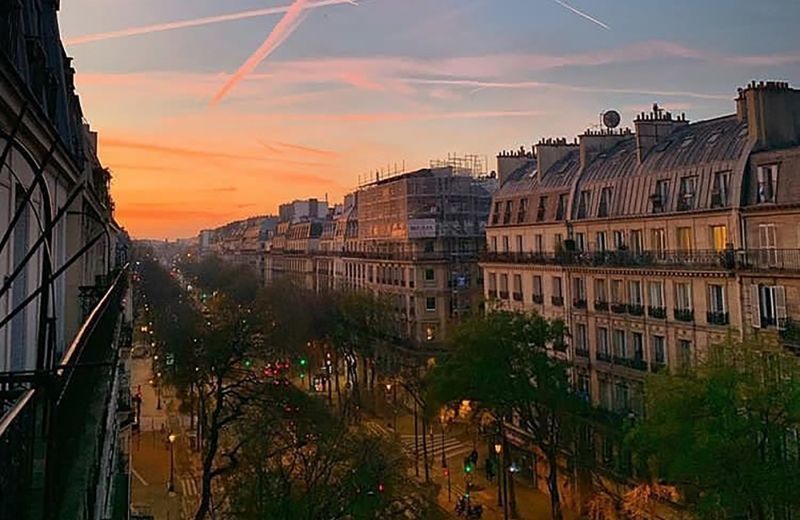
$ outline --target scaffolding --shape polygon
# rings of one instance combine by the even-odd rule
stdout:
[[[453,169],[454,175],[475,177],[474,178],[486,177],[488,173],[488,161],[486,157],[475,154],[469,154],[461,155],[454,153],[449,153],[446,159],[435,159],[430,161],[430,168],[444,168],[449,167]]]

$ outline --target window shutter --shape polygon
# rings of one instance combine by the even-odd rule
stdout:
[[[774,286],[775,301],[775,305],[777,328],[780,329],[784,329],[786,325],[787,317],[785,286]]]
[[[750,305],[752,325],[755,328],[761,328],[761,317],[760,294],[760,289],[758,285],[754,284],[750,286]]]

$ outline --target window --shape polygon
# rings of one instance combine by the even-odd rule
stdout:
[[[614,410],[619,413],[624,413],[630,411],[630,390],[628,384],[624,382],[618,382],[615,386]]]
[[[655,335],[651,337],[652,345],[652,349],[653,361],[655,364],[666,365],[667,363],[667,359],[665,342],[665,338],[663,336]]]
[[[543,294],[542,285],[542,277],[539,275],[533,275],[533,293],[535,300],[537,297],[541,298]]]
[[[616,250],[620,250],[625,249],[625,235],[624,231],[620,230],[613,231],[614,247]]]
[[[623,303],[623,280],[613,279],[611,282],[611,303]]]
[[[644,361],[644,335],[640,332],[632,332],[632,351],[633,359],[640,361]]]
[[[519,253],[523,252],[523,236],[521,235],[517,235],[515,236],[516,246],[516,252],[520,252]]]
[[[546,213],[547,198],[548,197],[544,196],[539,197],[539,201],[536,220],[541,221],[545,219]]]
[[[558,198],[558,203],[556,215],[556,220],[562,220],[565,218],[565,214],[568,194],[560,194]]]
[[[680,252],[691,252],[693,248],[692,230],[691,227],[678,227],[676,231],[677,235],[677,247]]]
[[[681,177],[679,190],[678,211],[684,211],[694,209],[695,205],[697,180],[696,176]]]
[[[577,385],[576,392],[578,396],[587,402],[591,402],[591,388],[590,377],[586,374],[579,374],[577,380]]]
[[[594,280],[594,284],[595,300],[601,302],[608,302],[606,287],[606,280],[599,278]]]
[[[776,224],[763,224],[759,226],[759,260],[762,264],[773,265],[778,263]]]
[[[590,205],[590,201],[591,193],[590,191],[585,190],[580,192],[579,201],[576,218],[580,219],[587,218]]]
[[[662,281],[650,281],[648,287],[649,285],[649,306],[655,308],[664,308],[664,286]]]
[[[554,250],[556,251],[560,250],[563,246],[563,238],[562,234],[558,233],[554,234],[554,241],[553,239],[554,246]]]
[[[587,352],[589,348],[588,343],[588,333],[586,324],[578,323],[576,326],[576,341],[575,345],[577,350]]]
[[[435,281],[435,273],[434,269],[430,268],[426,268],[424,272],[424,280],[427,281]]]
[[[787,316],[785,286],[751,285],[751,309],[752,325],[757,328],[774,326],[782,330],[786,325]]]
[[[604,327],[597,327],[598,344],[597,346],[598,350],[598,354],[601,354],[607,356],[609,355],[609,346],[608,329]]]
[[[582,252],[586,250],[586,236],[584,232],[580,232],[574,234],[575,242],[575,246],[577,251]]]
[[[632,252],[638,254],[643,251],[643,244],[642,231],[637,229],[630,231],[630,248]]]
[[[522,279],[521,274],[513,274],[513,299],[516,301],[522,301],[523,298],[522,293]]]
[[[666,249],[666,234],[664,228],[657,228],[651,230],[650,236],[651,240],[651,250],[655,253],[659,254],[663,253]]]
[[[680,310],[691,310],[692,308],[691,285],[688,283],[679,282],[675,284],[676,304],[676,308]]]
[[[655,191],[651,197],[653,213],[664,212],[668,208],[669,185],[669,180],[659,180],[656,184]]]
[[[508,292],[508,274],[500,274],[500,280],[499,297],[502,299],[507,299],[509,295]]]
[[[493,252],[498,252],[497,245],[497,237],[495,236],[493,236],[490,238],[491,244],[490,250]]]
[[[683,368],[688,368],[691,364],[693,357],[691,340],[681,339],[678,342],[678,358],[679,366]]]
[[[597,217],[606,217],[609,215],[610,205],[611,207],[612,189],[609,187],[604,187],[601,191],[599,203]]]
[[[503,253],[504,252],[505,253],[509,252],[510,247],[509,244],[509,237],[504,235],[502,238]]]
[[[499,217],[501,209],[501,202],[495,202],[494,207],[494,209],[492,215],[492,224],[498,224],[499,222]]]
[[[562,277],[552,277],[552,290],[553,296],[558,298],[563,297],[562,290]]]
[[[711,239],[714,251],[724,251],[727,246],[728,241],[727,230],[727,226],[723,225],[715,225],[711,227]]]
[[[513,201],[506,201],[505,210],[503,217],[503,223],[506,224],[510,223],[513,210]]]
[[[596,233],[596,250],[599,252],[605,252],[607,248],[606,232],[602,231]]]
[[[426,330],[425,328],[426,336],[426,340],[429,341],[435,341],[437,336],[437,326],[434,324],[428,324],[430,325],[426,325]]]
[[[708,284],[708,310],[713,313],[724,313],[726,310],[724,285],[716,284]]]
[[[586,295],[584,279],[581,277],[573,278],[573,285],[574,299],[580,301],[586,301]]]
[[[434,297],[426,297],[426,311],[435,311],[436,309],[436,298]]]
[[[628,285],[629,289],[629,304],[642,306],[642,299],[641,282],[637,280],[631,280]]]
[[[488,285],[489,295],[491,297],[497,297],[497,277],[496,273],[489,273]]]
[[[517,218],[517,223],[522,223],[526,220],[527,216],[528,206],[528,202],[529,202],[527,198],[521,198],[520,201],[518,213]]]
[[[759,166],[757,170],[757,203],[776,202],[778,165],[766,165],[764,166]]]
[[[613,329],[613,341],[614,355],[621,358],[626,358],[628,357],[627,353],[626,334],[624,330],[620,329]]]
[[[540,253],[542,253],[544,249],[544,245],[543,247],[544,242],[543,235],[541,234],[536,234],[534,238],[535,250],[535,252]]]
[[[713,182],[711,196],[711,208],[717,208],[728,206],[728,191],[730,172],[726,171],[715,172]]]

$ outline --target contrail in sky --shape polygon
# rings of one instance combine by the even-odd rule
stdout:
[[[281,45],[299,26],[307,15],[310,4],[309,0],[295,0],[275,27],[262,44],[228,80],[212,99],[211,105],[215,105],[224,98],[231,89],[249,74],[265,59]]]
[[[563,7],[584,18],[598,25],[607,30],[610,30],[610,27],[606,24],[599,20],[582,11],[575,8],[562,0],[552,0]]]
[[[143,26],[133,27],[114,31],[90,34],[69,38],[64,41],[68,45],[76,45],[86,43],[172,30],[206,25],[276,14],[287,13],[292,6],[279,6],[238,12],[214,16]],[[354,4],[354,0],[316,0],[308,2],[304,9],[312,9],[325,6],[349,3]]]

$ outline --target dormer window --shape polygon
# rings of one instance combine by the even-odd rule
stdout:
[[[681,177],[678,205],[678,211],[685,211],[694,209],[695,205],[697,178],[696,176]]]
[[[585,190],[580,192],[579,198],[579,202],[577,212],[577,218],[580,219],[586,218],[588,214],[588,209],[590,205],[591,191]]]
[[[713,182],[711,196],[711,208],[720,208],[728,205],[728,188],[730,175],[730,171],[723,171],[721,172],[715,172]]]
[[[774,164],[770,165],[759,166],[757,170],[757,200],[759,203],[776,202],[778,165]]]
[[[694,138],[693,136],[689,136],[684,139],[681,143],[681,148],[683,149],[687,148],[694,142]]]
[[[536,221],[543,221],[545,217],[546,212],[547,196],[543,196],[539,198],[539,203],[537,211],[537,216]]]
[[[511,222],[511,217],[513,210],[513,201],[506,201],[505,210],[503,217],[503,224],[507,224]]]
[[[527,216],[528,204],[528,199],[523,197],[520,201],[519,208],[517,216],[517,223],[522,223],[526,220]]]
[[[668,204],[669,186],[669,180],[657,180],[655,192],[651,195],[652,209],[653,213],[665,212]]]
[[[565,213],[567,202],[567,194],[560,194],[558,199],[558,203],[556,215],[556,220],[563,220],[565,217]]]
[[[499,222],[499,217],[501,209],[501,202],[495,202],[494,207],[494,209],[492,215],[492,224],[498,224]]]
[[[609,214],[609,210],[611,203],[612,191],[610,187],[604,187],[601,191],[599,204],[598,209],[598,217],[607,217]]]

